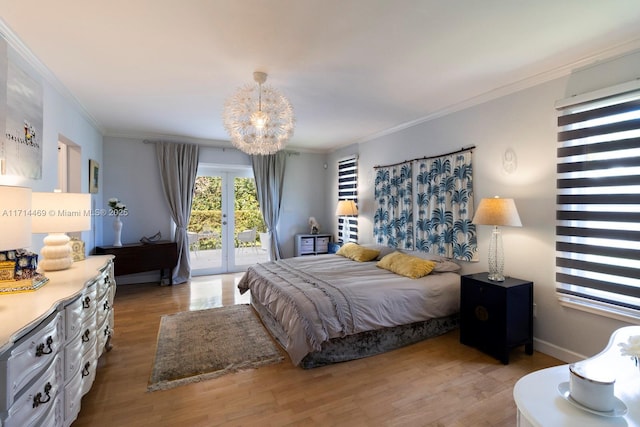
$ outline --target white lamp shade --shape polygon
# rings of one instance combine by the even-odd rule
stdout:
[[[336,210],[336,216],[354,216],[358,215],[358,209],[353,200],[339,200]]]
[[[475,212],[472,222],[479,225],[507,226],[520,227],[522,224],[518,212],[513,199],[495,197],[482,199]]]
[[[91,196],[87,193],[40,192],[32,192],[32,205],[31,209],[34,214],[32,217],[32,233],[60,233],[84,231],[91,229]]]
[[[9,186],[0,186],[0,210],[3,214],[0,223],[0,251],[19,249],[31,246],[31,234],[32,218],[29,214],[31,210],[31,203],[32,193],[30,188]]]

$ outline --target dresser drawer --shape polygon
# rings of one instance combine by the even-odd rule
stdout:
[[[79,368],[72,379],[66,385],[64,393],[64,417],[68,420],[76,418],[80,410],[82,391],[82,375]],[[77,359],[81,360],[81,354]]]
[[[96,332],[97,336],[97,345],[96,352],[97,358],[101,356],[113,332],[113,317],[106,317],[102,325],[98,328]]]
[[[56,354],[53,360],[44,373],[18,396],[16,396],[15,402],[9,410],[7,418],[4,424],[7,427],[19,427],[35,425],[37,420],[41,420],[44,414],[48,412],[54,404],[59,390],[63,386],[62,357],[60,354]]]
[[[87,319],[95,316],[97,304],[96,300],[97,296],[97,289],[95,283],[86,288],[81,296],[65,307],[65,336],[67,340],[77,334],[83,322]]]
[[[80,371],[80,365],[82,360],[83,348],[83,339],[89,336],[89,331],[85,333],[80,334],[68,341],[64,350],[64,376],[65,382],[69,380]]]
[[[96,347],[97,344],[95,340],[93,343],[93,349],[90,349],[83,355],[80,369],[81,373],[81,379],[82,383],[81,388],[81,394],[83,395],[87,393],[90,389],[94,381],[96,373],[97,366]]]
[[[109,299],[110,294],[108,292],[99,300],[97,310],[97,325],[101,325],[104,321],[110,314],[112,310],[110,298]]]
[[[62,347],[63,341],[63,317],[61,312],[56,312],[50,316],[31,332],[18,340],[9,353],[6,362],[6,402],[0,402],[0,407],[7,408],[12,405],[15,395],[48,365]]]

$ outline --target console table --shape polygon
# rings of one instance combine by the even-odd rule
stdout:
[[[168,269],[169,281],[172,286],[172,269],[177,265],[178,259],[177,245],[175,242],[163,241],[152,243],[145,243],[125,244],[119,247],[111,246],[96,246],[95,253],[99,255],[104,254],[114,255],[116,257],[115,268],[115,275],[117,276],[145,272],[155,270],[160,270],[160,282],[164,276],[164,270]]]

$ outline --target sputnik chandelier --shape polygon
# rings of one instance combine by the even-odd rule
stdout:
[[[288,99],[275,89],[269,86],[263,86],[268,75],[263,72],[254,72],[253,76],[257,85],[247,85],[239,89],[237,93],[225,101],[223,117],[224,126],[231,138],[232,144],[245,153],[253,155],[257,154],[261,155],[272,154],[283,149],[289,138],[293,135],[294,121],[293,109]]]

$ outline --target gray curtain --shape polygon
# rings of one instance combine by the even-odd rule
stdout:
[[[183,283],[190,279],[191,273],[187,228],[190,217],[195,179],[197,174],[199,150],[198,145],[156,142],[156,152],[164,194],[171,211],[172,218],[176,225],[175,239],[178,249],[178,264],[172,273],[173,283]]]
[[[269,260],[271,261],[281,259],[279,247],[279,240],[277,234],[277,225],[279,221],[286,160],[287,154],[281,151],[274,154],[268,155],[255,155],[251,156],[254,175],[256,183],[257,195],[263,217],[270,237]]]

